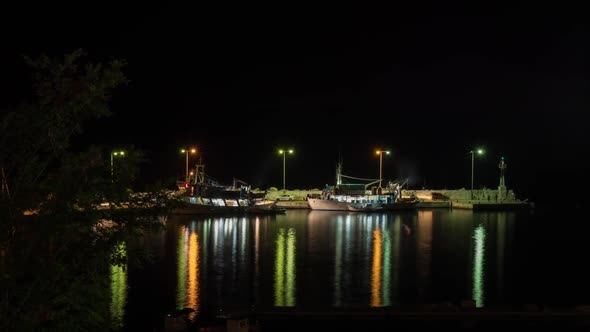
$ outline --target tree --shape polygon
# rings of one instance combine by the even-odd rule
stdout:
[[[34,72],[35,99],[5,114],[0,121],[0,165],[2,181],[2,191],[0,200],[0,330],[109,330],[108,294],[108,277],[110,264],[126,265],[128,253],[138,248],[133,244],[144,229],[159,226],[155,216],[165,212],[165,195],[158,190],[141,197],[127,190],[138,169],[137,162],[141,160],[141,152],[133,150],[120,166],[124,174],[111,182],[109,168],[111,152],[99,147],[89,147],[86,151],[75,153],[68,150],[72,138],[82,131],[84,123],[110,115],[108,104],[111,91],[127,81],[122,71],[125,62],[116,60],[106,65],[89,63],[82,65],[84,51],[78,50],[58,60],[43,55],[36,59],[24,58]],[[100,203],[106,200],[112,203],[108,209],[100,209]]]

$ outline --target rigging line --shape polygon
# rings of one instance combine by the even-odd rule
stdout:
[[[339,176],[352,179],[368,181],[379,181],[379,179],[369,179],[353,177],[340,174],[342,175]]]
[[[365,188],[366,188],[372,185],[372,184],[376,184],[376,183],[380,182],[380,180],[376,180],[372,182],[371,183],[365,184]]]

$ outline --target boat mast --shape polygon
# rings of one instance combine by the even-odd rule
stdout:
[[[339,161],[338,165],[337,163],[336,176],[336,185],[338,185],[342,184],[341,175],[342,165],[342,161]]]
[[[200,184],[204,184],[205,182],[205,171],[204,173],[205,165],[201,163],[203,162],[199,158],[199,164],[196,165],[195,173],[194,182],[195,185]]]

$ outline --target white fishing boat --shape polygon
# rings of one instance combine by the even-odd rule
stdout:
[[[328,186],[324,189],[320,198],[308,198],[308,204],[312,210],[352,211],[360,211],[370,206],[372,210],[387,202],[385,196],[377,194],[374,195],[367,191],[367,187],[380,181],[373,179],[365,179],[352,177],[340,174],[342,166],[340,163],[337,168],[336,186]],[[343,178],[355,180],[373,181],[367,184],[351,183],[343,183]]]
[[[380,182],[380,179],[365,179],[348,176],[341,174],[341,163],[337,168],[337,177],[336,186],[326,186],[319,198],[308,198],[308,204],[312,210],[350,211],[361,212],[367,212],[415,209],[418,202],[403,202],[398,199],[399,193],[401,193],[401,185],[396,183],[389,184],[387,188],[373,188],[376,190],[367,190],[370,186]],[[366,184],[352,183],[343,183],[343,178],[356,181],[372,181]]]
[[[362,203],[350,203],[348,206],[348,211],[355,212],[378,212],[383,210],[383,208],[381,205],[377,205]]]

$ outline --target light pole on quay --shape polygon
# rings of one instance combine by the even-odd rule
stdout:
[[[390,151],[381,150],[377,150],[376,153],[377,154],[380,156],[380,167],[379,184],[379,188],[381,188],[382,174],[382,158],[384,153],[388,155],[390,154]]]
[[[123,151],[112,151],[110,155],[111,181],[114,182],[114,157],[117,156],[123,157],[125,156],[125,152]]]
[[[186,156],[186,170],[185,181],[189,182],[189,151],[192,155],[193,154],[197,153],[196,148],[191,148],[189,149],[181,149],[180,152],[185,154]]]
[[[280,156],[281,155],[283,155],[283,193],[287,192],[286,191],[285,181],[285,177],[286,165],[285,167],[286,161],[286,155],[287,153],[292,154],[294,153],[294,150],[292,149],[287,150],[281,149],[279,151]]]
[[[475,149],[477,150],[472,150],[469,152],[471,155],[471,198],[473,201],[474,197],[473,193],[474,187],[474,160],[475,154],[476,154],[480,155],[484,153],[484,150],[482,149]]]

